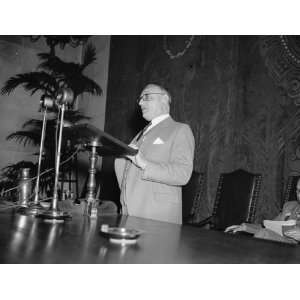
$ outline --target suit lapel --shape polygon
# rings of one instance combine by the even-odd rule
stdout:
[[[169,127],[174,121],[171,117],[170,115],[169,117],[168,117],[156,125],[147,132],[146,132],[145,136],[152,132],[156,132],[154,131],[158,130],[158,133],[162,128]]]
[[[169,135],[169,128],[172,128],[175,122],[171,117],[169,117],[164,120],[152,128],[146,133],[140,146],[142,147],[140,148],[147,148],[152,145],[156,138],[157,140],[158,136],[162,141],[166,141],[168,139]]]

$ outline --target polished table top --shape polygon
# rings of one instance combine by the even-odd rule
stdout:
[[[267,241],[255,239],[249,236],[241,236],[187,226],[181,226],[174,224],[132,217],[103,216],[96,219],[90,219],[80,214],[74,214],[71,219],[63,223],[48,223],[38,218],[18,214],[10,210],[0,211],[0,263],[130,263],[300,263],[300,246]],[[108,224],[112,226],[119,226],[137,229],[144,231],[138,240],[136,244],[124,246],[112,243],[98,232],[102,224]]]

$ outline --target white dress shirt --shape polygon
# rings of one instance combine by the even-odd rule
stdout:
[[[144,135],[155,126],[170,116],[169,114],[163,114],[157,117],[152,120],[151,119],[151,124],[143,134]]]

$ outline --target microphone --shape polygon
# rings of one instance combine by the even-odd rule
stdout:
[[[51,109],[53,108],[55,103],[54,99],[51,98],[45,95],[42,95],[40,101],[40,106],[39,111],[41,111],[43,109]]]
[[[72,106],[74,101],[74,95],[73,91],[69,88],[63,88],[59,90],[56,97],[56,103],[60,105],[62,105],[64,104],[68,106]]]
[[[40,109],[46,109],[44,108],[51,109],[55,106],[53,105],[65,105],[69,108],[70,107],[74,104],[74,95],[73,91],[69,88],[62,88],[58,90],[58,91],[55,98],[50,97],[46,95],[43,95],[40,100]]]

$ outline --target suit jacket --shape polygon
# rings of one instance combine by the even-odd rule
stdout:
[[[274,220],[279,221],[293,220],[297,220],[297,215],[300,211],[300,204],[296,201],[289,201],[284,204],[282,211]],[[294,244],[297,244],[298,242],[290,238],[283,236],[279,235],[279,234],[271,230],[264,228],[260,230],[254,235],[257,239],[258,238],[276,241]]]
[[[193,168],[194,150],[195,143],[193,134],[190,128],[187,124],[176,122],[170,116],[148,131],[142,138],[141,144],[139,150],[148,162],[144,171],[130,162],[130,166],[127,174],[124,195],[124,201],[126,204],[129,215],[169,222],[182,224],[182,195],[181,186],[187,183],[192,173]],[[121,189],[126,159],[122,158],[115,160],[115,171]],[[136,141],[137,135],[132,142]]]
[[[297,218],[297,214],[300,213],[300,204],[296,201],[289,201],[284,204],[282,211],[274,220],[280,221],[291,220],[289,219],[296,220]]]

